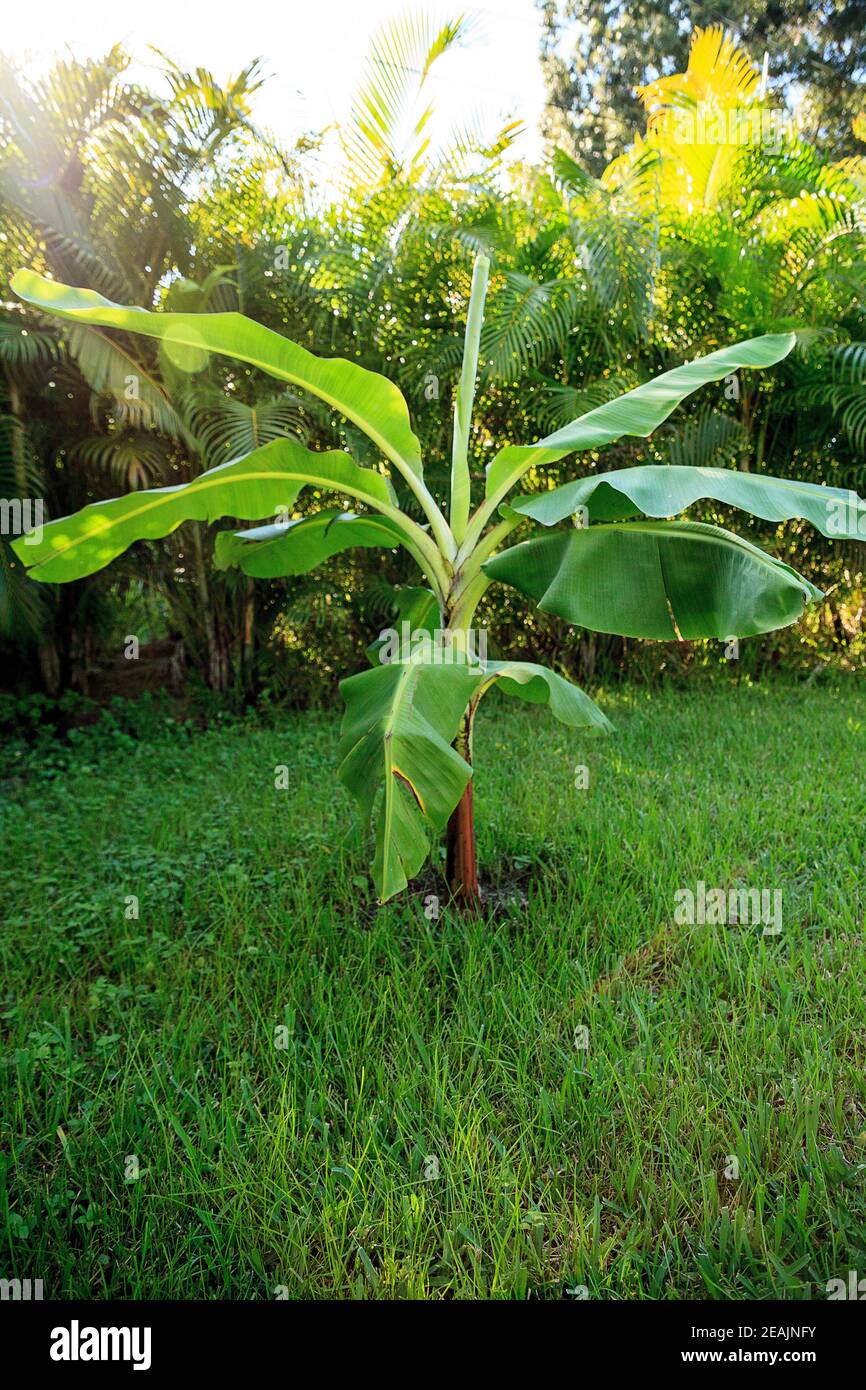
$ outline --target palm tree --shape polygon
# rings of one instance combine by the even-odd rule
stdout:
[[[49,274],[111,293],[133,294],[147,304],[184,301],[202,308],[233,307],[235,292],[224,267],[209,268],[197,246],[191,207],[200,208],[239,159],[279,166],[282,178],[294,175],[291,163],[251,124],[250,100],[262,80],[253,62],[224,88],[203,68],[190,75],[165,59],[169,96],[163,101],[124,82],[125,54],[115,47],[101,61],[59,63],[42,79],[31,79],[0,59],[0,224],[5,235],[1,259],[10,272],[22,254],[37,260]],[[208,465],[216,426],[200,441],[193,426],[190,371],[130,337],[72,325],[62,333],[10,308],[0,327],[0,358],[4,372],[7,427],[1,466],[15,469],[17,494],[40,495],[57,511],[78,503],[89,486],[100,487],[105,474],[131,488],[193,476]],[[192,652],[202,629],[208,683],[224,689],[229,679],[229,656],[223,636],[234,624],[220,621],[219,606],[239,601],[226,585],[212,579],[199,536],[188,534],[181,584],[177,554],[167,553],[155,576],[183,619]],[[8,601],[0,600],[0,618],[14,607],[20,620],[4,623],[8,637],[40,639],[46,686],[57,688],[64,664],[63,633],[51,635],[52,604],[22,603],[16,570],[4,545],[1,570]],[[195,604],[181,603],[179,591],[190,577],[198,598]],[[54,409],[49,412],[44,395],[50,388]],[[46,382],[47,367],[58,380]],[[50,414],[54,428],[42,428]]]

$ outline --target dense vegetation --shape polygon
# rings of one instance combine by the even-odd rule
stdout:
[[[795,520],[734,525],[826,591],[799,624],[726,650],[720,642],[640,642],[558,624],[505,587],[484,592],[478,617],[497,647],[587,682],[617,734],[598,741],[492,689],[475,727],[483,915],[459,912],[444,882],[445,845],[402,894],[374,907],[367,877],[369,838],[332,773],[339,731],[331,700],[336,679],[365,668],[369,641],[413,600],[401,551],[344,551],[310,576],[258,580],[218,565],[216,529],[187,522],[164,539],[140,541],[110,568],[58,586],[31,583],[12,550],[11,502],[44,497],[47,520],[116,494],[185,481],[283,436],[376,466],[375,451],[346,419],[253,368],[88,322],[52,319],[11,296],[0,308],[0,637],[2,1001],[0,1216],[4,1276],[43,1279],[46,1298],[817,1298],[866,1262],[866,1013],[863,995],[863,548]],[[622,14],[624,51],[641,62],[643,133],[624,137],[625,103],[603,125],[576,111],[543,167],[505,170],[515,131],[461,130],[434,156],[421,76],[463,35],[463,24],[397,23],[378,39],[348,127],[338,188],[319,185],[317,134],[286,150],[252,123],[257,66],[227,85],[168,64],[158,93],[131,85],[119,49],[95,63],[62,62],[42,80],[0,67],[0,276],[26,266],[129,305],[192,312],[235,308],[324,356],[345,356],[396,380],[408,399],[437,501],[448,488],[451,424],[473,263],[491,264],[470,464],[474,482],[503,441],[531,441],[671,367],[750,337],[797,332],[796,348],[708,386],[647,441],[628,437],[580,456],[587,496],[601,471],[646,462],[726,466],[724,497],[750,492],[760,473],[862,491],[866,412],[866,170],[845,47],[857,3],[824,26],[794,5],[802,49],[771,65],[769,89],[742,47],[713,29],[684,39],[638,4]],[[779,895],[778,927],[680,919],[677,898],[698,888]],[[778,118],[789,78],[814,51],[837,63],[840,80],[811,135]],[[772,114],[767,141],[682,140],[682,114],[738,132]],[[532,509],[575,467],[567,461],[526,475]],[[584,81],[581,54],[551,79],[566,105]],[[701,519],[726,525],[730,508],[705,498]],[[548,3],[548,31],[578,4]],[[757,6],[758,34],[778,7]]]
[[[209,74],[168,68],[160,97],[127,84],[119,50],[93,64],[62,63],[43,81],[30,82],[6,63],[0,75],[0,275],[26,264],[124,303],[189,310],[235,307],[321,353],[345,355],[396,378],[410,401],[434,492],[447,484],[450,420],[473,257],[482,248],[493,262],[471,462],[476,475],[502,439],[533,439],[660,371],[737,339],[795,328],[799,349],[767,378],[733,379],[650,442],[623,441],[591,459],[608,467],[646,460],[722,464],[859,489],[866,432],[863,227],[866,163],[788,125],[765,143],[682,145],[677,124],[684,90],[696,114],[779,111],[781,101],[740,49],[715,29],[695,36],[684,79],[664,78],[643,89],[648,129],[596,178],[562,148],[547,166],[501,172],[514,132],[455,131],[451,147],[434,158],[409,112],[424,112],[421,73],[463,35],[459,21],[440,30],[419,21],[394,27],[379,40],[345,135],[345,172],[336,196],[325,198],[315,185],[316,137],[282,150],[250,122],[251,99],[260,78],[254,65],[223,90]],[[165,657],[153,678],[302,703],[321,700],[339,676],[362,665],[366,643],[392,615],[408,576],[398,557],[339,556],[310,580],[260,582],[211,571],[212,532],[187,524],[166,541],[139,545],[118,568],[54,591],[29,585],[3,539],[0,631],[16,689],[102,691],[130,633]],[[192,363],[123,334],[55,323],[9,302],[0,320],[3,401],[0,465],[4,497],[44,497],[51,518],[119,490],[183,480],[286,432],[316,448],[345,444],[365,464],[368,446],[346,422],[254,371],[222,362]],[[827,590],[827,601],[793,633],[745,642],[739,659],[749,668],[862,663],[860,546],[829,547],[796,522],[777,530],[756,524],[754,537]],[[485,599],[479,618],[511,655],[539,657],[581,679],[719,664],[719,648],[672,643],[639,650],[628,640],[557,628],[500,593]],[[715,503],[704,519],[725,520]]]
[[[663,5],[641,0],[538,0],[544,24],[543,59],[551,91],[545,125],[597,173],[628,143],[640,121],[640,101],[636,90],[662,75],[685,69],[693,28],[723,24],[758,61],[764,60],[775,91],[784,90],[797,102],[798,117],[826,150],[836,157],[858,153],[853,123],[863,110],[863,84],[866,77],[862,36],[866,28],[865,0],[692,0],[669,0]]]

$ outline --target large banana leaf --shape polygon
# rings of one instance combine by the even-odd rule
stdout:
[[[408,622],[412,631],[424,630],[431,633],[436,630],[440,623],[440,609],[438,600],[431,590],[418,586],[405,586],[395,591],[394,597],[397,619],[400,623]]]
[[[441,614],[438,600],[431,590],[419,586],[404,586],[394,590],[395,617],[390,627],[398,632],[402,641],[404,624],[408,624],[408,633],[413,634],[424,632],[432,635],[440,626]],[[366,654],[372,665],[382,662],[382,650],[388,640],[383,632],[366,648]]]
[[[540,608],[579,626],[625,636],[661,639],[725,638],[763,633],[796,622],[807,603],[821,596],[820,591],[788,566],[725,530],[697,523],[653,521],[573,528],[524,542],[488,560],[483,568],[490,577],[509,583],[535,600]]]
[[[407,404],[397,386],[382,376],[344,359],[321,359],[281,335],[236,312],[202,313],[152,313],[138,307],[117,305],[94,291],[69,287],[22,268],[13,277],[10,285],[19,298],[41,310],[80,323],[97,324],[160,339],[165,346],[219,353],[253,365],[274,376],[310,391],[359,426],[386,456],[421,479],[422,473],[419,443],[411,428]]]
[[[46,523],[40,541],[32,543],[22,536],[12,546],[33,579],[49,582],[63,582],[80,578],[105,566],[137,540],[167,536],[186,520],[214,521],[226,516],[250,520],[275,515],[282,508],[292,506],[303,486],[310,485],[358,498],[374,506],[395,504],[389,480],[373,470],[359,467],[343,451],[313,452],[292,440],[277,440],[248,455],[205,472],[189,483],[143,491],[91,504],[74,515]]]
[[[369,815],[373,813],[379,792],[383,792],[376,819],[376,850],[372,873],[380,902],[402,890],[423,865],[429,852],[429,835],[442,830],[465,789],[472,769],[452,747],[463,713],[479,681],[479,674],[464,664],[437,664],[411,660],[380,665],[343,681],[340,687],[347,706],[342,728],[339,776]]]
[[[498,682],[506,693],[536,704],[547,703],[555,717],[573,727],[609,729],[607,718],[581,690],[538,664],[515,662],[467,663],[463,657],[448,663],[414,656],[406,660],[377,666],[340,683],[347,706],[342,728],[339,776],[370,816],[376,809],[376,849],[372,873],[381,902],[400,892],[423,865],[429,852],[430,836],[442,830],[465,789],[473,770],[452,746],[467,704]]]
[[[611,726],[607,718],[585,692],[556,673],[536,663],[506,661],[486,661],[485,665],[485,678],[478,693],[483,695],[494,683],[507,694],[533,704],[546,704],[556,719],[572,727],[595,728],[610,732]]]
[[[702,498],[711,498],[775,523],[804,517],[825,536],[861,538],[866,532],[866,503],[849,490],[720,468],[676,465],[639,465],[579,479],[535,496],[518,498],[510,508],[550,527],[586,506],[590,521],[615,521],[641,514],[657,518],[676,516]]]
[[[678,404],[701,386],[747,367],[766,368],[784,358],[795,345],[796,335],[790,333],[765,335],[724,348],[671,370],[623,395],[592,410],[532,446],[510,445],[499,452],[489,466],[486,485],[487,496],[500,500],[530,467],[550,464],[577,450],[599,448],[626,435],[647,436],[670,415]]]
[[[405,533],[397,522],[385,516],[361,516],[329,508],[310,516],[237,532],[222,532],[216,537],[215,566],[220,569],[236,567],[254,578],[270,578],[299,575],[313,570],[333,555],[354,547],[394,547],[407,544]]]

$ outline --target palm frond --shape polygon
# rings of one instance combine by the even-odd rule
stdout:
[[[565,385],[558,382],[541,380],[541,403],[539,411],[539,422],[545,431],[551,433],[587,412],[614,399],[637,384],[636,375],[619,374],[588,382],[580,386]]]
[[[55,332],[40,330],[11,319],[0,319],[0,361],[7,370],[16,374],[28,374],[38,371],[58,359],[60,355],[60,344]]]
[[[410,180],[419,173],[427,158],[429,146],[428,128],[433,108],[422,105],[423,91],[433,64],[464,39],[469,24],[461,15],[440,25],[422,13],[398,17],[385,24],[375,37],[365,62],[364,75],[355,97],[343,137],[347,165],[355,182],[371,186],[404,172]]]
[[[309,410],[299,396],[287,391],[261,399],[250,405],[215,389],[193,388],[186,396],[184,405],[191,426],[204,451],[209,467],[229,459],[244,455],[277,438],[289,437],[305,442],[309,440],[311,428]]]
[[[139,429],[150,427],[174,439],[185,439],[185,430],[181,418],[156,378],[121,345],[101,330],[83,324],[66,324],[65,328],[70,354],[94,394],[93,418],[98,419],[97,404],[107,401],[113,417],[124,426]]]
[[[658,441],[667,457],[669,464],[699,467],[712,466],[716,467],[731,466],[742,452],[747,442],[746,432],[739,419],[705,405],[693,415],[670,427],[669,432]]]
[[[35,585],[28,580],[25,569],[15,557],[6,538],[0,539],[0,637],[16,644],[28,644],[37,640],[47,625],[51,607],[51,595],[41,586]]]
[[[523,273],[509,270],[502,273],[502,282],[490,299],[481,338],[481,355],[491,375],[500,379],[512,379],[520,372],[538,368],[563,353],[565,341],[574,323],[578,296],[573,282],[561,280],[540,283]]]
[[[166,478],[168,471],[168,456],[164,442],[157,435],[139,430],[116,430],[103,435],[93,435],[75,441],[69,446],[68,455],[71,462],[108,475],[114,484],[132,492],[150,487]]]
[[[41,496],[44,485],[42,463],[30,432],[23,421],[14,414],[0,415],[0,497],[8,499]]]

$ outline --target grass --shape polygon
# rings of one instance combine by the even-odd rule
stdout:
[[[45,1297],[275,1298],[599,1297],[620,1299],[822,1297],[827,1279],[866,1269],[866,1048],[863,917],[866,715],[858,685],[836,689],[784,686],[601,697],[618,730],[611,740],[587,741],[535,709],[493,700],[478,722],[476,791],[483,866],[526,892],[493,922],[467,921],[429,901],[432,884],[376,910],[365,871],[368,842],[334,773],[336,719],[287,715],[270,727],[165,725],[135,739],[118,728],[85,732],[7,766],[2,877],[4,998],[2,1257],[3,1275],[44,1279]],[[783,890],[783,929],[676,924],[675,892],[699,882]],[[274,788],[276,765],[289,765],[289,789]],[[574,788],[579,764],[590,770],[587,790]]]

